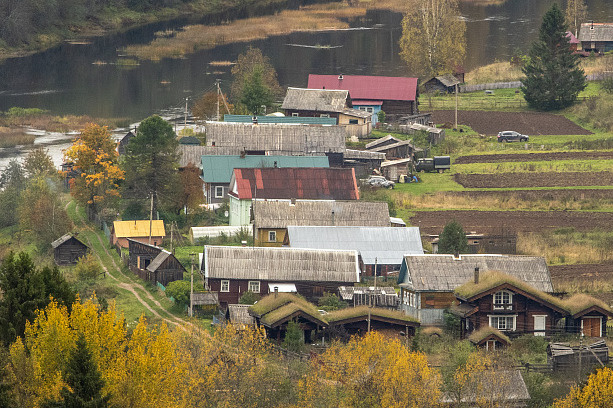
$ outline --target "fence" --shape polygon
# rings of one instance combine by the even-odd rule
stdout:
[[[458,101],[458,110],[485,110],[508,109],[508,108],[515,109],[528,106],[526,102],[523,98],[512,99],[510,98],[507,100],[493,97],[490,99],[485,98],[480,99],[472,98],[464,98],[460,97]],[[427,106],[429,110],[455,110],[455,97],[451,96],[449,97],[440,97],[432,98],[428,101],[423,102],[422,107]],[[587,99],[586,97],[578,97],[577,100],[580,101]]]
[[[518,88],[522,85],[520,81],[513,81],[509,82],[501,82],[480,84],[468,85],[459,85],[459,92],[472,92],[485,90],[500,89]]]

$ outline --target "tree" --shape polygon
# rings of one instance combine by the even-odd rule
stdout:
[[[294,320],[288,322],[284,340],[283,341],[282,346],[287,349],[294,352],[301,352],[304,348],[304,333],[299,323]]]
[[[64,155],[65,161],[73,163],[74,168],[80,175],[71,180],[71,193],[81,204],[89,207],[94,213],[98,213],[100,209],[111,204],[113,200],[119,198],[119,182],[125,178],[124,173],[117,164],[118,156],[116,149],[116,144],[107,128],[94,124],[90,124],[84,129]]]
[[[402,35],[400,41],[400,55],[407,64],[410,71],[415,75],[433,76],[452,72],[457,66],[462,64],[465,57],[466,41],[465,37],[466,25],[464,21],[460,19],[460,14],[457,0],[411,0],[408,6],[408,10],[402,21]]]
[[[613,406],[613,369],[606,367],[599,370],[595,373],[591,374],[586,384],[582,388],[574,387],[568,395],[563,399],[556,401],[552,407],[557,408],[604,408]]]
[[[60,305],[64,306],[70,311],[73,305],[77,300],[77,294],[70,284],[60,272],[58,267],[54,265],[53,267],[45,266],[40,270],[40,274],[44,288],[44,294],[45,304],[48,303],[51,298]]]
[[[254,83],[253,76],[254,72],[259,72],[259,78],[256,77],[256,82],[260,82],[263,87],[268,89],[271,96],[280,95],[283,91],[278,82],[277,78],[277,74],[268,57],[265,57],[259,49],[255,48],[249,48],[246,52],[238,56],[237,62],[232,69],[233,81],[231,87],[231,96],[233,101],[243,101],[244,88],[246,84]]]
[[[12,159],[5,168],[0,175],[0,189],[13,187],[18,190],[22,190],[25,186],[26,182],[26,178],[24,170],[20,163],[16,159]]]
[[[128,142],[125,158],[122,163],[126,173],[125,189],[125,197],[144,200],[153,196],[153,214],[156,219],[160,197],[163,203],[167,203],[171,205],[176,203],[175,197],[179,189],[179,177],[178,173],[179,155],[177,150],[178,141],[171,125],[159,116],[155,115],[143,120],[138,128],[137,135]]]
[[[270,88],[264,84],[262,76],[263,78],[262,68],[258,66],[254,68],[253,72],[245,77],[242,91],[240,101],[248,110],[252,115],[265,114],[262,110],[262,108],[271,105],[273,101],[273,94]]]
[[[18,210],[20,195],[25,187],[27,182],[23,168],[17,160],[11,160],[0,176],[0,228],[12,226],[18,223]]]
[[[449,254],[466,253],[468,250],[468,242],[465,233],[461,224],[454,220],[453,220],[446,224],[439,238],[438,249],[438,253],[445,254]]]
[[[578,32],[582,23],[586,21],[588,14],[587,10],[587,6],[584,0],[568,0],[567,3],[565,13],[565,21],[568,26],[570,31],[574,33],[575,36],[578,36]]]
[[[200,170],[191,163],[179,172],[179,178],[181,189],[179,196],[180,197],[179,208],[186,207],[190,210],[194,211],[200,209],[200,204],[204,203],[204,195],[202,185],[202,180],[200,177]]]
[[[231,113],[233,108],[232,104],[228,104],[228,110],[226,106],[228,98],[225,94],[220,95],[216,92],[206,92],[202,97],[195,101],[191,109],[193,115],[202,119],[211,118],[217,119],[217,107],[219,102],[219,112],[222,119],[224,113]]]
[[[168,298],[172,297],[178,305],[187,306],[190,304],[191,282],[186,280],[178,280],[169,283],[166,287],[165,293]],[[204,291],[204,286],[199,282],[194,282],[194,292],[200,292]]]
[[[77,277],[82,280],[96,279],[104,273],[100,264],[94,255],[90,252],[85,255],[78,260],[76,265],[74,271]]]
[[[44,248],[49,246],[51,242],[68,232],[72,227],[72,223],[61,201],[57,192],[53,190],[45,179],[38,178],[31,181],[21,195],[20,204],[18,209],[20,222],[20,227],[24,230],[29,230],[32,234],[40,247]]]
[[[70,354],[64,376],[67,385],[60,392],[60,400],[49,400],[41,405],[44,408],[106,408],[108,405],[109,396],[103,396],[102,391],[104,383],[100,373],[86,342],[84,334],[81,332],[78,336],[75,348]]]
[[[48,177],[57,177],[58,172],[47,150],[42,147],[39,147],[29,152],[24,161],[23,169],[29,178]]]
[[[584,71],[579,66],[579,57],[573,53],[570,47],[569,40],[566,36],[567,27],[564,21],[564,16],[555,2],[544,16],[538,38],[532,45],[529,55],[529,60],[521,70],[526,76],[522,81],[521,89],[529,106],[541,110],[552,110],[565,108],[573,104],[576,100],[579,93],[587,86]]]

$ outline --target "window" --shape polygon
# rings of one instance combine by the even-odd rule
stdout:
[[[269,231],[268,234],[268,242],[276,242],[276,231]]]
[[[358,124],[358,119],[350,119],[349,122],[349,124]]]
[[[492,327],[497,329],[501,331],[516,331],[516,315],[499,316],[495,316],[489,315],[489,325]]]
[[[260,281],[249,281],[248,284],[248,290],[251,292],[256,293],[260,293]]]
[[[323,118],[328,118],[331,116],[328,114],[320,114],[320,117]]]
[[[508,291],[498,291],[493,296],[493,305],[494,309],[512,309],[512,293]]]
[[[215,189],[215,198],[223,198],[224,194],[224,190],[223,186],[216,186]]]
[[[223,292],[229,292],[230,290],[230,281],[228,280],[222,280],[221,283],[221,287],[220,291]]]
[[[291,114],[293,115],[291,116],[295,117],[298,117],[299,115],[299,114],[295,112]]]
[[[372,113],[373,113],[373,108],[371,107],[367,107],[366,110],[367,112]]]

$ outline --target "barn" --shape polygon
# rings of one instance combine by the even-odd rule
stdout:
[[[71,234],[65,234],[65,235],[52,242],[51,245],[54,251],[54,257],[56,264],[61,265],[72,264],[76,264],[79,258],[84,257],[89,249],[87,245],[86,245]]]

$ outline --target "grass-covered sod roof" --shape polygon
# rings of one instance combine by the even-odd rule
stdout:
[[[364,317],[368,316],[369,310],[369,306],[360,306],[358,307],[351,307],[331,312],[324,316],[325,320],[332,324],[352,319]],[[374,307],[370,309],[371,318],[383,318],[411,324],[412,325],[418,325],[419,321],[411,316],[407,315],[400,311]]]
[[[322,325],[328,325],[325,321],[315,305],[307,301],[302,297],[292,294],[285,293],[281,294],[272,294],[265,297],[249,308],[250,314],[259,317],[264,325],[271,327],[283,322],[298,312],[304,317],[310,320],[315,321]]]
[[[478,330],[474,331],[468,338],[468,340],[475,344],[479,344],[480,343],[491,335],[495,336],[507,344],[511,344],[511,340],[504,334],[498,330],[490,326],[484,326]]]
[[[574,316],[579,314],[592,308],[599,308],[608,313],[613,318],[613,310],[604,302],[591,296],[583,294],[577,294],[563,301],[565,305],[570,314]]]

